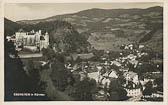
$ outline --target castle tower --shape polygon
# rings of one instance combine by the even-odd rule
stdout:
[[[49,37],[48,32],[46,32],[44,37],[45,41],[44,49],[45,48],[47,48],[49,44]]]
[[[45,41],[44,36],[41,35],[40,38],[40,52],[44,47],[45,49]]]
[[[15,33],[16,40],[16,44],[19,45],[23,44],[23,40],[25,36],[26,38],[26,31],[25,33],[23,29],[19,29],[19,31]]]
[[[37,32],[36,31],[35,38],[36,45],[37,47],[40,43],[40,34]]]

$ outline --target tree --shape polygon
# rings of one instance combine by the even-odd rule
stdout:
[[[91,81],[89,78],[85,78],[83,81],[79,81],[75,86],[75,93],[72,95],[74,96],[76,100],[85,101],[89,101],[93,100],[92,97],[92,96],[96,91],[96,81],[91,79]]]
[[[129,98],[127,96],[127,91],[123,88],[121,87],[117,89],[118,96],[120,101],[123,101]]]
[[[120,85],[121,86],[125,83],[126,83],[125,77],[121,74],[123,73],[121,73],[118,78],[118,82]]]
[[[28,75],[29,79],[31,82],[30,83],[31,87],[30,91],[35,93],[38,92],[43,92],[42,88],[42,84],[43,84],[45,83],[41,83],[40,80],[40,73],[39,75],[40,70],[35,68],[35,65],[33,61],[31,60],[29,60],[26,66],[26,67],[28,71]]]
[[[59,90],[62,91],[66,90],[65,89],[69,84],[71,80],[72,76],[70,72],[71,71],[69,71],[65,68],[64,64],[59,61],[56,59],[51,63],[51,68],[50,68],[52,72],[51,71],[51,75],[50,75],[55,87]]]
[[[25,72],[23,68],[23,66],[22,62],[18,56],[17,51],[16,51],[13,43],[11,42],[7,42],[9,41],[5,40],[5,55],[4,60],[5,60],[4,64],[5,68],[4,72],[5,74],[5,100],[23,100],[23,96],[22,98],[20,97],[15,97],[14,98],[13,93],[22,92],[28,92],[31,85],[29,85],[30,82],[28,77]],[[14,57],[11,57],[12,56]]]
[[[127,93],[125,89],[123,88],[122,87],[120,81],[117,79],[112,79],[110,83],[109,90],[109,95],[110,93],[109,100],[114,101],[120,101],[128,99],[127,98]]]
[[[119,101],[119,96],[118,92],[114,91],[110,91],[110,95],[109,100],[112,101]]]
[[[118,80],[116,79],[112,79],[109,86],[109,91],[114,91],[118,88],[119,88]]]
[[[28,71],[27,70],[28,74],[29,74],[33,72],[34,68],[34,62],[32,60],[28,60],[26,67]]]
[[[146,95],[152,95],[152,94],[154,91],[153,87],[152,82],[148,81],[150,82],[148,82],[145,84],[145,88],[143,92],[144,97]]]
[[[101,58],[100,57],[104,54],[104,50],[98,50],[94,49],[93,53],[95,57]]]
[[[39,85],[35,83],[37,83],[35,78],[40,77],[36,75],[38,73],[30,73],[32,74],[31,76],[33,77],[28,76],[23,67],[23,64],[21,60],[18,55],[18,53],[15,49],[14,43],[11,41],[7,41],[6,36],[5,38],[4,47],[5,45],[4,54],[4,71],[5,93],[5,100],[7,101],[24,100],[44,100],[48,98],[44,97],[31,97],[17,96],[17,97],[12,94],[17,93],[22,93],[39,92],[39,90],[41,94],[40,86],[38,87],[34,87],[37,86]],[[14,29],[18,27],[15,27],[15,24],[9,26],[10,29],[8,29],[8,25],[11,23],[7,24],[5,24],[5,35],[9,35],[17,31],[18,30]],[[28,69],[32,70],[31,72],[33,72],[33,67],[32,63],[30,63]],[[34,91],[35,90],[37,91]]]
[[[129,63],[128,62],[128,66],[129,70],[135,72],[136,69],[135,69],[133,64]]]
[[[113,51],[109,53],[109,58],[114,59],[119,57],[120,55],[121,54],[117,51]]]
[[[43,54],[43,56],[47,58],[47,60],[50,60],[55,57],[56,54],[55,53],[53,49],[49,47],[46,49],[43,48],[42,50]]]
[[[157,85],[156,90],[163,92],[163,77],[159,77],[161,78],[156,78],[154,81],[155,84]]]
[[[163,62],[158,64],[159,65],[158,70],[161,72],[163,72]]]
[[[20,24],[15,23],[17,22],[13,22],[9,20],[6,18],[4,18],[4,32],[5,36],[9,35],[13,35],[16,31],[18,31],[21,26],[20,25]]]

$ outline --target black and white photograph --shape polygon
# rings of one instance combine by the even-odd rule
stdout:
[[[111,2],[91,3],[86,3],[5,3],[4,6],[4,98],[4,102],[32,101],[100,101],[119,102],[123,101],[128,102],[162,102],[165,100],[164,95],[164,65],[163,32],[164,2]]]

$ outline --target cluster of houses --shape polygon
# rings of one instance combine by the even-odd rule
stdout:
[[[7,40],[10,41],[10,40],[13,41],[15,46],[16,46],[16,50],[20,51],[21,50],[24,48],[28,49],[32,51],[37,51],[37,50],[41,51],[43,48],[47,48],[49,44],[49,36],[47,32],[43,35],[41,30],[40,30],[36,32],[33,30],[29,32],[25,32],[23,29],[19,29],[19,31],[17,32],[15,32],[15,34],[11,36],[7,36]]]
[[[131,44],[124,45],[124,44],[120,46],[124,49],[127,50],[133,50],[139,48],[137,49],[141,49],[145,47],[146,46],[142,44],[138,45],[140,44],[129,43]]]
[[[82,62],[81,64],[76,64],[72,66],[70,63],[65,66],[66,68],[70,69],[72,73],[76,72],[79,70],[78,74],[80,74],[80,80],[83,80],[83,78],[88,77],[92,79],[96,80],[97,84],[102,88],[106,88],[105,87],[109,88],[110,82],[112,79],[116,79],[120,77],[122,75],[124,78],[126,83],[122,84],[123,88],[127,91],[127,96],[132,97],[139,97],[143,96],[141,92],[145,89],[144,85],[149,81],[154,81],[154,79],[151,79],[147,77],[142,80],[140,80],[140,78],[138,74],[130,70],[129,66],[127,65],[132,64],[135,69],[136,69],[137,66],[144,66],[142,65],[144,64],[136,59],[147,55],[149,53],[141,52],[140,49],[144,48],[144,45],[139,45],[138,48],[135,49],[132,43],[123,48],[127,50],[132,50],[129,54],[125,55],[122,53],[120,53],[121,56],[117,58],[112,60],[108,59],[108,56],[106,56],[106,58],[101,59],[104,60],[102,64],[102,62],[94,62],[90,61],[86,62]],[[93,69],[96,71],[88,72],[92,69]],[[108,51],[104,52],[107,54],[110,52]],[[80,71],[79,69],[80,67]]]

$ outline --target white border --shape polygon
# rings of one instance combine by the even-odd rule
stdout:
[[[168,47],[165,45],[168,45],[168,34],[167,36],[168,30],[168,25],[167,27],[168,19],[168,1],[166,0],[127,0],[79,0],[56,0],[2,0],[4,1],[0,1],[0,49],[1,47],[0,55],[0,78],[1,76],[0,83],[0,105],[25,105],[23,104],[30,105],[34,104],[33,105],[39,104],[42,105],[50,104],[65,105],[76,105],[80,104],[89,105],[107,105],[116,104],[123,105],[127,104],[132,105],[141,105],[145,104],[150,105],[168,105],[168,78],[166,77],[168,74],[168,64],[167,66],[168,60]],[[7,3],[108,3],[108,2],[112,3],[119,2],[163,2],[164,4],[164,31],[163,35],[164,45],[164,67],[164,101],[162,102],[139,102],[117,101],[118,102],[110,101],[71,101],[41,101],[35,102],[31,101],[13,102],[4,102],[4,33],[3,35],[4,31],[4,4]]]
[[[101,2],[99,3],[112,2],[164,2],[167,0],[46,0],[48,1],[44,0],[4,0],[4,2],[11,3],[19,3],[17,2],[22,3],[96,3]]]

